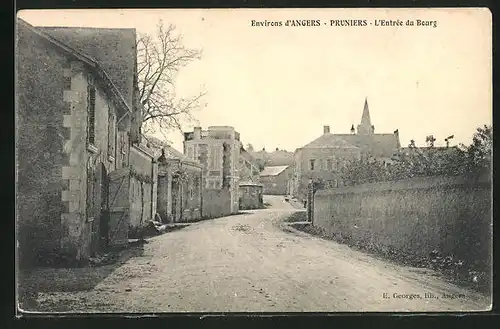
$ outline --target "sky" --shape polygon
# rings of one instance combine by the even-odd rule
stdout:
[[[202,129],[215,125],[234,126],[244,145],[250,143],[256,148],[295,150],[322,135],[324,125],[329,125],[332,133],[349,133],[352,124],[359,125],[366,97],[369,105],[371,119],[377,133],[391,133],[398,128],[402,146],[406,146],[412,138],[419,145],[425,145],[425,136],[433,134],[438,146],[445,145],[444,138],[454,134],[452,145],[460,143],[469,144],[476,127],[492,123],[492,56],[491,13],[486,9],[442,8],[433,9],[254,9],[68,10],[20,11],[17,16],[36,26],[71,26],[111,28],[136,28],[138,34],[154,34],[159,21],[175,25],[186,47],[202,49],[202,58],[181,69],[177,77],[176,86],[178,96],[187,97],[206,91],[201,108],[193,113]],[[320,20],[321,26],[251,26],[253,21]],[[353,20],[367,20],[367,26],[330,26],[330,20]],[[177,131],[167,134],[174,147],[182,151],[182,135]],[[437,21],[437,26],[406,26],[406,20]],[[381,20],[401,20],[404,26],[375,26]],[[192,130],[193,124],[185,124],[185,131]]]

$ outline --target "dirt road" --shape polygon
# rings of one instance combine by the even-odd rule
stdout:
[[[38,299],[41,304],[57,301],[66,305],[73,311],[86,312],[302,312],[399,311],[438,311],[485,310],[489,308],[490,300],[480,295],[455,287],[426,272],[390,264],[331,241],[327,241],[302,233],[285,232],[280,226],[281,219],[297,210],[282,201],[281,197],[267,198],[273,209],[249,211],[244,214],[196,223],[184,229],[153,238],[144,247],[142,255],[131,258],[88,291],[47,293],[40,294]]]

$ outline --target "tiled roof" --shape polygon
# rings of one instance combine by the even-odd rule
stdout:
[[[39,30],[62,42],[94,59],[104,69],[125,99],[128,105],[133,108],[133,99],[134,77],[136,74],[136,30],[132,28],[124,29],[100,28],[62,27],[35,27]]]
[[[166,157],[168,158],[180,160],[186,162],[194,162],[194,161],[190,159],[182,153],[178,151],[172,147],[167,145],[168,146],[164,146],[165,154]]]
[[[352,144],[347,141],[344,137],[330,133],[326,133],[321,136],[308,144],[307,144],[302,148],[335,148],[350,149],[354,149],[358,148],[357,146]]]
[[[272,166],[276,166],[293,165],[294,161],[294,156],[293,152],[289,152],[284,150],[277,150],[279,151],[267,152],[265,151],[249,152],[255,159],[263,161],[267,165]]]
[[[396,150],[399,149],[400,145],[398,136],[394,134],[377,134],[369,135],[347,134],[333,134],[329,133],[323,135],[317,139],[302,148],[330,148],[355,149],[357,148],[369,151],[373,156],[380,157],[391,157]]]
[[[185,155],[171,146],[166,142],[154,137],[150,136],[146,136],[148,147],[153,150],[154,150],[154,154],[157,159],[161,154],[161,150],[163,149],[165,153],[165,157],[168,159],[172,159],[179,160],[183,162],[192,163],[198,163],[195,161],[190,159]]]
[[[248,152],[246,150],[242,149],[240,153],[240,156],[245,160],[255,166],[258,166],[256,159]]]
[[[19,29],[26,29],[30,30],[59,48],[70,53],[77,58],[89,65],[94,69],[99,72],[99,74],[109,88],[108,90],[119,105],[119,107],[124,109],[125,111],[130,112],[133,107],[131,102],[129,103],[126,97],[127,95],[123,94],[121,89],[117,85],[103,66],[88,54],[80,49],[75,48],[71,45],[65,42],[59,38],[55,38],[52,34],[47,32],[44,28],[38,28],[31,25],[18,17],[17,21]]]
[[[264,169],[260,174],[260,176],[277,176],[289,167],[290,166],[286,165],[284,166],[270,166],[264,167]]]

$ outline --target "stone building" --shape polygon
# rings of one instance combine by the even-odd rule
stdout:
[[[239,208],[242,210],[259,209],[263,208],[263,185],[253,182],[244,181],[239,183]]]
[[[291,195],[291,187],[293,172],[293,166],[287,165],[283,166],[267,166],[260,174],[260,181],[263,186],[263,193],[266,195]]]
[[[369,110],[367,99],[365,99],[364,107],[360,124],[357,127],[356,131],[353,124],[349,134],[331,134],[329,126],[324,126],[323,134],[315,140],[296,150],[294,156],[293,195],[304,200],[307,194],[307,186],[312,181],[321,181],[328,186],[335,187],[343,185],[341,171],[352,158],[369,157],[381,160],[388,161],[398,153],[401,146],[400,144],[398,130],[388,134],[376,134],[374,125],[372,125]]]
[[[136,74],[135,29],[102,29],[36,28],[18,18],[16,48],[16,113],[17,179],[16,208],[20,266],[27,266],[54,261],[58,256],[82,261],[110,244],[123,242],[123,236],[113,236],[119,223],[113,222],[115,206],[108,194],[116,182],[109,180],[110,174],[129,165],[129,145],[137,136],[137,117],[134,111]]]
[[[202,130],[201,127],[195,127],[193,132],[188,132],[184,133],[184,153],[190,159],[199,162],[203,167],[203,180],[202,185],[204,189],[221,190],[227,190],[229,194],[230,213],[237,213],[239,208],[238,203],[238,192],[239,180],[238,169],[240,158],[240,151],[242,147],[239,134],[233,127],[225,126],[211,126],[206,130]],[[210,198],[213,202],[218,203],[217,198]]]
[[[256,162],[262,166],[262,168],[266,166],[293,166],[294,162],[294,152],[291,152],[277,148],[273,151],[266,151],[266,148],[256,152],[253,148],[247,150],[250,155],[254,158]]]
[[[129,190],[129,212],[128,216],[129,234],[130,237],[135,237],[137,231],[147,226],[151,220],[155,219],[157,204],[157,191],[158,165],[153,150],[143,143],[138,143],[131,146],[130,151],[130,160],[128,188]]]
[[[159,165],[158,178],[157,210],[162,222],[166,223],[187,222],[198,220],[202,218],[202,165],[190,159],[170,146],[165,145],[160,150],[161,154],[158,160]]]

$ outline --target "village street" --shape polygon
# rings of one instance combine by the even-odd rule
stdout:
[[[141,254],[131,258],[88,291],[46,293],[38,295],[41,305],[53,302],[66,305],[71,311],[86,312],[230,312],[368,311],[439,311],[480,310],[488,307],[487,300],[472,292],[460,289],[424,272],[398,267],[331,241],[324,240],[299,232],[285,232],[280,219],[296,210],[281,197],[266,197],[265,201],[271,203],[271,209],[249,211],[244,214],[199,222],[183,229],[151,238]],[[424,298],[424,293],[432,293],[440,299]],[[444,293],[455,296],[455,299],[442,298]],[[411,298],[412,294],[420,295],[421,299]]]

